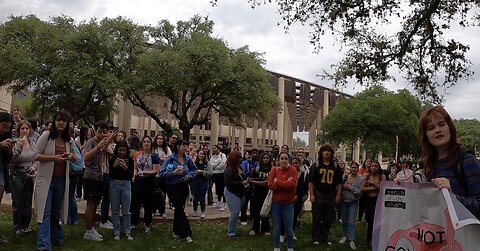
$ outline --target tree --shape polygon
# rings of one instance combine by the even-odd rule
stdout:
[[[341,144],[352,145],[359,138],[363,146],[371,155],[381,152],[387,155],[391,155],[395,152],[396,136],[399,138],[399,154],[410,154],[418,152],[417,125],[420,114],[420,102],[406,90],[401,90],[396,93],[389,91],[383,87],[379,86],[373,86],[358,94],[355,98],[342,101],[337,105],[333,109],[322,122],[321,127],[321,133],[317,136],[317,140],[321,143],[329,142],[335,144]]]
[[[322,42],[325,33],[332,33],[348,50],[341,62],[331,65],[335,72],[331,73],[324,70],[323,76],[328,79],[334,81],[337,86],[345,86],[349,78],[354,78],[362,85],[377,84],[393,78],[388,74],[388,70],[393,68],[405,73],[405,78],[421,96],[430,98],[436,102],[441,101],[442,97],[436,89],[455,85],[459,79],[469,79],[473,73],[470,69],[471,61],[464,56],[470,47],[455,39],[454,34],[447,37],[447,31],[460,27],[470,27],[478,24],[478,16],[475,12],[479,6],[479,2],[471,0],[461,1],[443,1],[439,0],[425,1],[408,1],[398,0],[382,1],[302,0],[295,1],[287,0],[269,0],[268,3],[275,2],[287,29],[295,23],[308,24],[312,27],[311,41],[316,47],[316,52],[324,46]],[[254,7],[261,4],[267,4],[266,0],[246,0]],[[215,5],[219,0],[210,1]]]
[[[458,136],[467,147],[475,151],[479,148],[480,144],[480,121],[476,119],[457,119],[459,120],[454,120],[454,121],[457,131]]]
[[[81,119],[90,124],[98,120],[107,119],[112,111],[116,93],[111,87],[115,81],[111,76],[109,69],[104,63],[105,48],[102,44],[103,40],[99,32],[96,20],[75,24],[74,20],[66,16],[53,17],[49,22],[42,21],[33,15],[15,17],[11,16],[8,21],[0,25],[0,85],[7,85],[13,93],[23,90],[32,91],[32,107],[50,114],[60,109],[67,111],[73,116],[74,121]]]
[[[156,120],[160,120],[155,111],[155,97],[166,97],[169,101],[168,110],[179,122],[179,127],[183,133],[183,138],[188,139],[191,129],[195,126],[207,123],[213,110],[236,126],[242,126],[244,118],[264,118],[273,110],[278,110],[280,106],[279,100],[271,88],[267,78],[267,73],[262,66],[263,60],[258,53],[250,52],[248,47],[233,49],[228,48],[222,40],[211,36],[213,22],[197,16],[186,22],[179,22],[175,26],[164,20],[158,26],[149,28],[149,41],[153,41],[148,50],[138,57],[138,63],[134,80],[129,85],[125,85],[123,93],[133,104],[141,108],[150,116]]]
[[[304,140],[297,136],[298,137],[294,138],[293,142],[293,146],[298,147],[306,147],[307,145],[307,144]]]

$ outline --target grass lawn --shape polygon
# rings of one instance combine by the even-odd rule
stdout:
[[[227,225],[226,220],[194,221],[190,221],[192,227],[194,243],[186,244],[184,240],[174,239],[171,236],[171,222],[158,222],[153,225],[152,231],[149,235],[143,234],[143,229],[133,230],[134,241],[127,241],[123,235],[120,241],[113,240],[113,234],[111,230],[99,229],[99,231],[104,237],[104,241],[100,242],[83,241],[84,225],[84,220],[81,220],[79,226],[63,226],[65,237],[65,245],[62,247],[54,247],[54,250],[86,250],[90,251],[103,250],[138,250],[142,251],[153,250],[213,250],[217,251],[226,250],[273,250],[273,244],[272,237],[258,236],[252,237],[248,235],[251,226],[239,226],[239,238],[235,240],[229,240],[226,236],[226,231]],[[298,239],[295,244],[295,250],[351,250],[348,243],[342,244],[338,244],[341,234],[341,222],[333,225],[330,232],[330,238],[333,244],[332,246],[328,247],[324,245],[314,246],[311,243],[310,231],[311,227],[311,216],[308,212],[302,219],[302,225],[295,231]],[[0,245],[0,250],[16,250],[20,251],[29,250],[35,250],[36,244],[36,231],[28,235],[21,237],[16,237],[12,230],[11,221],[11,214],[7,212],[0,212],[0,232],[7,237],[10,243],[6,245]],[[366,224],[357,224],[357,250],[365,250]],[[33,228],[36,229],[36,225],[32,224]],[[286,250],[285,244],[282,250]]]

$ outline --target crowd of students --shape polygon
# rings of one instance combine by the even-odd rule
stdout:
[[[87,203],[85,211],[86,227],[83,239],[90,241],[102,241],[104,237],[95,229],[97,206],[102,207],[99,227],[111,229],[114,240],[120,240],[123,234],[127,240],[133,240],[131,230],[139,228],[141,219],[140,212],[143,207],[143,229],[146,234],[151,232],[153,214],[165,218],[166,205],[174,210],[172,237],[184,239],[188,243],[193,242],[193,234],[185,209],[191,197],[194,217],[206,218],[206,206],[213,205],[220,211],[230,210],[226,236],[231,239],[237,238],[237,224],[251,224],[250,236],[259,235],[272,236],[275,251],[280,250],[281,242],[286,242],[287,250],[292,251],[296,240],[295,229],[303,211],[304,203],[309,199],[312,206],[312,222],[311,237],[312,245],[331,245],[330,226],[337,216],[342,221],[342,236],[338,243],[347,243],[353,251],[356,247],[356,221],[362,221],[364,213],[367,226],[366,246],[371,246],[375,207],[381,182],[386,180],[405,181],[396,174],[401,170],[410,169],[415,182],[433,181],[439,188],[448,188],[476,217],[480,216],[480,167],[473,154],[465,150],[456,137],[455,127],[448,113],[441,107],[432,107],[422,114],[419,131],[421,140],[423,169],[415,170],[409,162],[391,163],[387,170],[382,170],[380,162],[367,159],[361,164],[351,161],[346,163],[336,158],[334,148],[328,144],[321,146],[316,161],[307,160],[302,148],[292,154],[287,145],[273,147],[271,151],[250,150],[244,154],[237,148],[226,151],[217,145],[210,147],[203,141],[199,148],[173,134],[167,138],[161,134],[153,138],[147,136],[127,135],[102,122],[96,123],[93,128],[82,127],[77,138],[69,115],[60,111],[54,115],[50,128],[39,134],[29,121],[16,118],[8,113],[0,113],[0,203],[5,189],[12,193],[12,224],[18,237],[31,232],[32,198],[35,193],[35,213],[37,224],[37,250],[51,250],[54,245],[62,246],[64,238],[61,223],[78,225],[77,201],[83,197]],[[263,216],[259,213],[270,191],[273,195],[270,216]],[[453,167],[463,162],[463,173],[460,177]],[[0,242],[7,243],[5,237],[0,237]]]

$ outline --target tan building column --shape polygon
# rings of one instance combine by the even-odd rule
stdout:
[[[252,148],[258,148],[258,120],[256,119],[255,118],[253,122],[252,133]]]
[[[239,146],[242,151],[242,155],[243,153],[246,149],[245,148],[246,130],[247,129],[241,128],[239,130],[239,143],[238,141]]]
[[[329,113],[329,92],[328,90],[324,90],[324,97],[323,110],[322,108],[323,114],[323,118],[327,116]]]
[[[266,146],[265,142],[267,138],[266,125],[265,121],[263,124],[262,122],[262,134],[261,138],[260,147],[262,150],[265,150]]]
[[[268,129],[268,147],[269,149],[272,144],[273,146],[272,142],[273,142],[272,138],[273,134],[272,126],[273,125],[269,124]],[[266,150],[268,149],[263,149]]]
[[[359,163],[360,159],[360,140],[358,140],[354,143],[353,160],[358,163]]]
[[[278,96],[280,100],[281,108],[282,109],[278,112],[277,119],[277,144],[279,145],[283,145],[284,143],[284,131],[285,127],[284,123],[285,119],[284,117],[287,110],[285,103],[285,80],[282,76],[278,80]]]
[[[217,112],[213,111],[212,110],[211,117],[211,127],[210,134],[211,132],[210,139],[210,146],[216,145],[218,144],[219,128],[219,115]]]
[[[119,129],[124,131],[127,132],[127,138],[129,134],[130,136],[131,122],[133,109],[133,105],[128,101],[122,101],[124,100],[120,101],[119,110]]]
[[[201,140],[205,141],[205,135],[206,137],[205,129],[206,125],[201,125]],[[197,141],[198,145],[200,142],[200,138],[198,142]]]
[[[193,128],[194,130],[195,140],[194,144],[195,142],[195,145],[199,145],[200,139],[200,129],[198,125],[197,125]]]
[[[309,131],[309,138],[308,142],[309,146],[309,155],[315,162],[317,158],[316,144],[317,145],[316,141],[317,133],[317,120],[315,119]]]

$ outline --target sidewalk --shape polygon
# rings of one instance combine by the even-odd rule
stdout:
[[[214,206],[206,206],[206,215],[205,219],[209,220],[218,219],[227,219],[230,214],[228,207],[226,207],[226,210],[222,212]],[[167,204],[165,212],[168,218],[164,219],[161,217],[155,216],[152,218],[156,221],[164,221],[173,220],[173,210],[168,207]],[[11,194],[4,194],[2,202],[2,208],[11,209]],[[193,206],[185,206],[185,212],[188,216],[189,220],[201,220],[200,217],[193,217]],[[78,211],[80,215],[84,215],[85,210],[86,206],[86,200],[82,200],[77,203],[78,207]],[[311,203],[307,200],[304,207],[304,211],[311,211]],[[143,209],[141,215],[143,218]],[[99,207],[98,209],[98,215],[99,213]],[[199,212],[200,215],[200,209]]]

